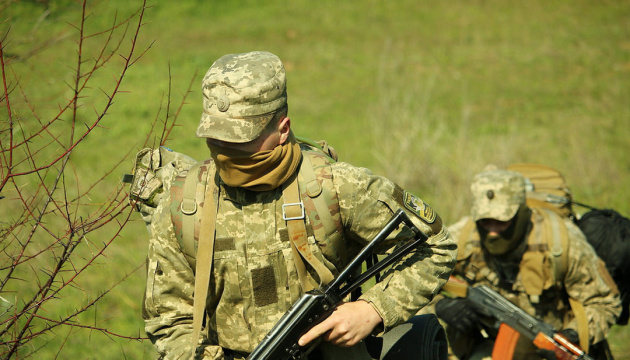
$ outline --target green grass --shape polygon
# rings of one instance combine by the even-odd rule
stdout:
[[[331,1],[183,1],[154,3],[147,13],[139,44],[152,47],[130,70],[122,86],[126,92],[117,99],[104,124],[80,146],[77,170],[80,181],[91,182],[97,170],[110,168],[131,149],[139,150],[154,118],[164,118],[164,101],[172,81],[171,99],[176,107],[193,78],[194,84],[168,145],[199,159],[209,156],[203,142],[193,136],[201,111],[200,79],[213,61],[223,54],[266,49],[280,56],[287,67],[290,111],[293,127],[298,135],[328,140],[345,160],[396,180],[433,205],[448,224],[469,212],[468,184],[472,176],[490,162],[502,166],[515,162],[540,162],[562,170],[578,201],[599,207],[610,207],[630,216],[630,159],[627,155],[630,132],[630,1],[547,1],[507,2],[498,0],[476,1]],[[4,52],[22,55],[52,35],[62,34],[58,43],[13,66],[36,109],[44,115],[55,113],[56,102],[69,94],[64,82],[71,79],[75,58],[74,32],[63,30],[80,18],[74,1],[52,1],[51,15],[37,23],[44,7],[22,0],[2,11],[3,30],[12,26]],[[141,305],[144,284],[143,263],[147,242],[146,230],[137,216],[108,250],[108,259],[81,280],[87,290],[75,297],[79,302],[91,298],[127,274],[131,276],[107,295],[95,313],[85,314],[84,323],[99,319],[114,332],[134,336],[142,334]],[[61,358],[92,359],[138,359],[154,357],[150,343],[116,339],[94,331],[76,329],[70,334],[60,332],[43,345],[41,359],[52,358],[66,337]],[[121,17],[135,11],[139,1],[89,2],[94,15],[87,22],[92,32],[110,25],[116,9]],[[610,339],[617,359],[630,359],[629,327],[614,327]],[[84,108],[99,107],[105,100],[99,88],[93,88]],[[102,189],[111,192],[131,163],[129,159],[125,168],[109,176]],[[117,70],[112,64],[96,81],[107,89]],[[71,302],[57,308],[60,316],[77,305]],[[16,102],[16,114],[28,115],[23,103]],[[88,47],[94,51],[103,37],[92,39]]]

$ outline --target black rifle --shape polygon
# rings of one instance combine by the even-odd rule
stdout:
[[[551,325],[540,320],[529,314],[486,285],[470,286],[452,278],[442,289],[455,295],[467,298],[474,307],[476,311],[485,316],[494,319],[499,323],[493,327],[499,328],[499,334],[496,338],[494,351],[498,351],[502,354],[496,356],[498,358],[511,359],[518,336],[514,336],[514,331],[529,338],[536,347],[554,352],[557,359],[562,360],[578,359],[583,360],[594,360],[580,348],[566,339]],[[496,355],[493,351],[493,359]]]
[[[305,359],[307,354],[319,343],[315,340],[303,347],[298,346],[298,339],[314,326],[329,316],[334,310],[336,306],[342,302],[343,298],[379,272],[413,250],[427,239],[426,235],[416,228],[404,211],[398,210],[386,225],[371,241],[332,282],[320,289],[313,290],[306,293],[287,311],[249,356],[247,360],[278,360]],[[345,284],[351,277],[355,270],[361,267],[363,261],[372,254],[375,248],[402,223],[406,225],[414,232],[414,238],[371,267],[350,283]]]

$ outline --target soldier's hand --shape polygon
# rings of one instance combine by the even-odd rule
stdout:
[[[466,333],[470,332],[476,329],[479,318],[476,312],[468,300],[463,298],[444,298],[436,303],[435,309],[437,316],[453,327],[461,332]]]
[[[579,336],[576,330],[569,328],[567,328],[560,331],[560,335],[575,345],[579,345]]]
[[[340,304],[330,316],[320,323],[315,326],[311,329],[299,339],[298,344],[303,346],[321,336],[324,341],[328,341],[337,346],[348,347],[355,345],[369,335],[382,320],[377,311],[366,301],[359,300],[354,302],[348,302]]]
[[[554,351],[550,350],[542,349],[537,349],[536,351],[540,358],[546,360],[556,360],[558,359]]]

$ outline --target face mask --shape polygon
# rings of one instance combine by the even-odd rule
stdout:
[[[489,236],[487,230],[481,226],[477,225],[481,240],[481,245],[492,255],[504,255],[515,249],[525,238],[524,236],[530,222],[531,214],[531,210],[526,205],[522,205],[517,212],[510,225],[506,230],[497,235]]]
[[[299,145],[291,132],[289,137],[283,145],[278,145],[272,150],[261,151],[253,154],[231,149],[209,145],[211,155],[215,162],[221,179],[229,186],[240,187],[256,191],[267,191],[279,187],[295,173],[301,161],[301,153]]]

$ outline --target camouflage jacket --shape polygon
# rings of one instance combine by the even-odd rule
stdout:
[[[553,244],[554,239],[540,239],[550,234],[544,231],[544,221],[548,221],[541,214],[541,210],[533,209],[531,223],[528,230],[527,247],[520,263],[516,264],[518,271],[514,282],[510,284],[502,281],[496,268],[480,248],[479,234],[471,219],[467,216],[448,228],[451,234],[458,241],[459,249],[457,264],[452,274],[461,276],[476,284],[487,284],[511,301],[526,311],[559,329],[570,328],[577,331],[578,327],[568,301],[569,296],[583,305],[588,321],[588,331],[591,345],[605,339],[621,310],[619,295],[615,285],[604,265],[577,226],[569,220],[553,214],[547,216],[557,216],[558,224],[566,226],[567,242],[562,254],[553,251],[548,244]],[[565,261],[564,269],[560,270],[552,268],[560,261]],[[559,275],[554,279],[554,273]]]
[[[214,259],[206,311],[207,315],[204,331],[204,359],[222,359],[224,348],[243,354],[250,353],[276,322],[302,294],[281,210],[283,202],[281,188],[263,193],[225,186],[219,179],[219,206],[217,214]],[[382,318],[385,331],[404,322],[430,301],[449,276],[455,261],[456,246],[437,214],[426,204],[387,179],[374,175],[368,170],[341,162],[322,164],[322,158],[303,151],[317,168],[315,173],[324,191],[334,192],[337,197],[340,236],[329,236],[317,240],[307,225],[308,241],[313,253],[336,275],[361,248],[376,235],[398,209],[405,209],[417,227],[430,238],[396,268],[384,274],[381,281],[363,294],[360,298],[371,303]],[[143,311],[145,330],[161,355],[166,359],[188,358],[191,351],[194,273],[181,248],[172,220],[169,195],[163,198],[153,216],[147,263],[147,280]],[[385,251],[411,236],[411,232],[402,230],[392,235],[381,250]],[[305,214],[308,220],[318,214]]]

